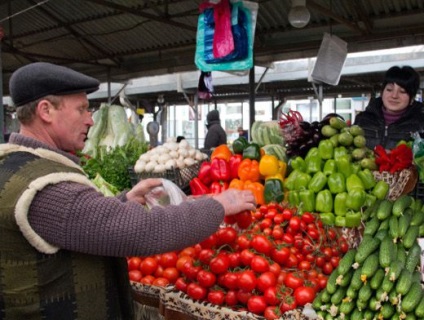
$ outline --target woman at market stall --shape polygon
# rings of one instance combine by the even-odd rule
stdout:
[[[79,164],[79,159],[70,153],[83,149],[89,128],[93,125],[87,94],[98,90],[99,82],[95,79],[61,66],[40,62],[27,65],[14,72],[10,80],[10,93],[17,110],[17,115],[21,125],[19,133],[12,134],[8,143],[0,145],[0,312],[1,319],[132,319],[132,304],[125,256],[147,256],[181,249],[200,242],[216,231],[226,215],[232,215],[244,210],[254,210],[256,206],[253,194],[249,191],[232,190],[167,207],[152,207],[149,213],[144,206],[146,193],[162,184],[160,179],[148,179],[140,182],[132,189],[115,197],[104,197],[87,178]]]
[[[423,132],[424,128],[424,107],[422,103],[415,100],[416,95],[420,84],[420,76],[411,66],[392,66],[385,74],[382,88],[381,97],[372,99],[364,111],[360,113],[356,116],[354,124],[361,126],[365,133],[367,147],[372,149],[377,145],[381,145],[387,149],[393,149],[400,140],[408,141],[412,139],[411,133],[416,132]]]

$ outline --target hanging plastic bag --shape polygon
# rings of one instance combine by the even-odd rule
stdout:
[[[201,71],[201,74],[199,79],[198,88],[198,94],[199,98],[204,100],[208,100],[212,98],[213,90],[212,77],[211,72],[205,72]]]
[[[204,11],[205,27],[205,37],[204,60],[208,63],[215,63],[240,60],[245,59],[248,55],[248,20],[246,12],[241,7],[240,3],[236,3],[231,6],[231,28],[234,41],[234,50],[227,55],[220,58],[216,58],[213,52],[214,42],[214,9],[208,9]]]

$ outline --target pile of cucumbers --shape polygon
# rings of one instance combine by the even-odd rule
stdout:
[[[318,294],[313,304],[319,319],[349,319],[353,320],[390,319],[424,319],[424,292],[420,267],[421,248],[417,240],[424,235],[424,209],[422,201],[409,195],[403,195],[395,200],[378,200],[373,206],[366,209],[363,216],[365,223],[362,240],[358,247],[349,250],[343,257],[338,266],[329,277],[326,288]]]

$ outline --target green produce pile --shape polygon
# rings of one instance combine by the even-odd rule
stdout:
[[[95,153],[97,157],[89,157],[88,159],[84,156],[81,157],[81,163],[84,170],[93,181],[98,174],[108,183],[112,185],[120,191],[131,188],[131,181],[128,169],[129,167],[133,167],[141,154],[146,153],[148,149],[148,145],[146,142],[142,142],[135,138],[130,138],[126,144],[122,146],[117,146],[111,149],[105,146],[97,146]]]
[[[348,251],[340,261],[338,266],[329,277],[326,288],[314,299],[313,306],[318,315],[318,319],[423,319],[424,315],[424,290],[421,284],[420,260],[421,248],[417,241],[417,237],[424,236],[424,208],[421,201],[408,195],[404,195],[393,201],[387,200],[379,200],[365,211],[365,228],[363,238],[358,247]]]
[[[328,125],[324,125],[321,129],[323,136],[328,137],[319,141],[318,147],[312,147],[304,158],[300,156],[291,159],[290,164],[292,171],[284,182],[284,188],[288,194],[287,199],[290,204],[299,207],[304,212],[319,212],[321,219],[325,224],[343,227],[358,227],[361,222],[361,210],[365,207],[370,207],[378,199],[384,199],[389,191],[389,185],[383,181],[376,181],[372,172],[376,167],[373,152],[364,146],[366,142],[362,128],[358,126],[347,126],[345,122],[337,117],[330,117]]]

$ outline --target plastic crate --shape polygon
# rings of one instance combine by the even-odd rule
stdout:
[[[190,194],[190,190],[189,183],[193,178],[197,176],[202,162],[196,162],[194,165],[180,169],[178,168],[174,168],[161,173],[146,172],[140,173],[135,173],[132,167],[128,169],[130,175],[130,179],[132,186],[138,183],[141,179],[154,178],[161,178],[169,180],[176,184],[186,195]]]

